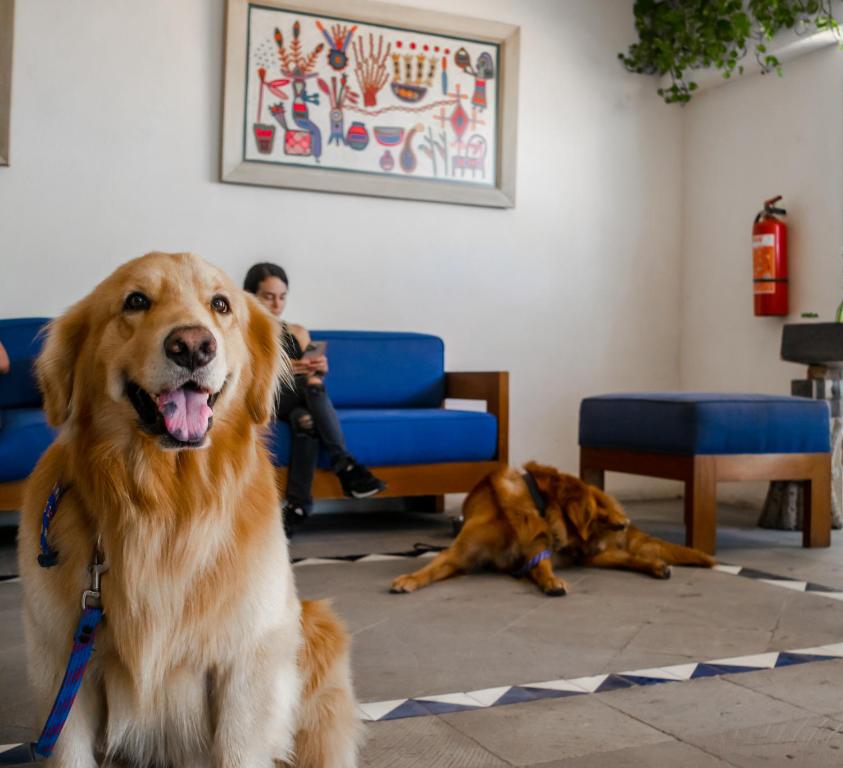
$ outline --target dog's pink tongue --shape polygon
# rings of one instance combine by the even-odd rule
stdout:
[[[164,420],[165,426],[170,435],[182,442],[195,442],[201,440],[207,432],[210,419],[213,413],[207,402],[208,398],[207,392],[201,392],[190,389],[181,388],[176,390],[163,393],[159,396],[158,405]]]

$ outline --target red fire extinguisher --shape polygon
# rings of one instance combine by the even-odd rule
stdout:
[[[787,224],[777,216],[786,216],[786,210],[774,206],[783,196],[777,196],[764,202],[764,209],[756,216],[753,227],[753,268],[754,314],[758,316],[783,316],[788,314],[788,271],[787,248]]]

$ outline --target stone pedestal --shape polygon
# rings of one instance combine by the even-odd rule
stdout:
[[[831,409],[832,487],[832,528],[837,529],[843,528],[843,369],[814,365],[808,368],[808,379],[792,380],[791,395],[828,400]],[[771,483],[758,524],[760,527],[787,530],[801,530],[803,525],[804,487],[803,483],[776,481]]]

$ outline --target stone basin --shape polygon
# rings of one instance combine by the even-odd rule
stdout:
[[[786,324],[783,329],[781,352],[781,358],[787,361],[809,365],[817,365],[836,368],[843,368],[843,323],[830,322],[825,323],[802,323]]]

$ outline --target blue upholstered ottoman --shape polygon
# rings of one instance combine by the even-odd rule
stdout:
[[[686,543],[713,554],[716,546],[716,485],[717,481],[758,479],[803,481],[809,484],[802,541],[805,547],[830,545],[830,453],[829,408],[824,401],[782,396],[677,392],[608,394],[582,400],[580,412],[581,477],[603,487],[605,470],[675,479],[685,482]]]

